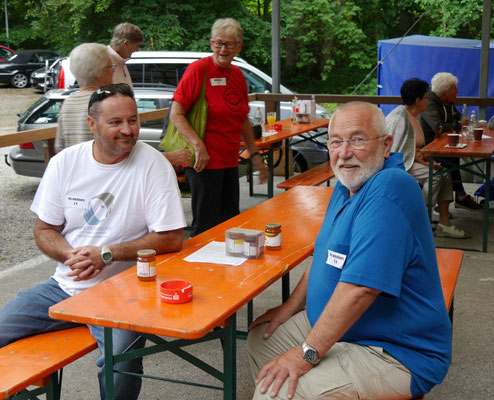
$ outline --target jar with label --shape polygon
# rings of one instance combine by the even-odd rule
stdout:
[[[281,224],[277,223],[269,223],[265,225],[265,242],[264,246],[266,250],[277,250],[281,249]]]
[[[144,281],[151,281],[156,279],[156,251],[151,249],[142,249],[137,252],[137,275],[139,280]]]
[[[259,258],[259,251],[258,238],[259,236],[257,232],[248,232],[244,234],[244,248],[243,255],[249,259],[255,259]]]

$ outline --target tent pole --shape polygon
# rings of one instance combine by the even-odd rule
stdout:
[[[272,68],[272,93],[280,93],[280,76],[281,72],[280,65],[280,0],[272,0]],[[276,111],[278,117],[280,114],[280,106],[278,101],[276,104]]]
[[[479,97],[487,97],[488,91],[488,81],[489,61],[489,57],[490,35],[490,31],[491,9],[492,4],[491,0],[484,0],[483,3],[482,32],[481,57],[480,64]],[[479,108],[479,119],[486,119],[486,107],[484,106]]]

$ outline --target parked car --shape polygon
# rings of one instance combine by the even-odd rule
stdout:
[[[2,61],[6,59],[11,56],[14,52],[13,50],[5,46],[1,45],[0,46],[0,61]]]
[[[6,60],[0,62],[0,82],[5,83],[9,83],[16,88],[24,88],[28,86],[31,73],[44,65],[46,61],[51,62],[60,57],[57,53],[51,50],[25,50],[15,52]]]
[[[55,89],[48,92],[28,108],[25,112],[20,115],[17,126],[17,131],[22,131],[56,126],[62,102],[66,98],[72,93],[79,89],[74,89],[67,91]],[[37,141],[38,142],[27,143],[14,147],[9,154],[10,161],[9,163],[17,174],[26,176],[41,177],[45,170],[44,157],[43,142]],[[168,107],[175,88],[166,87],[168,88],[156,88],[150,89],[136,88],[135,93],[136,101],[139,112],[150,111]],[[139,139],[157,148],[159,144],[163,125],[163,120],[156,120],[142,123],[139,135]]]
[[[168,85],[177,86],[179,81],[188,65],[197,60],[211,55],[211,53],[203,52],[145,51],[133,52],[131,57],[127,62],[127,66],[131,75],[134,87],[158,87],[162,85]],[[272,89],[272,78],[254,66],[239,57],[235,57],[232,63],[241,69],[246,79],[249,93],[269,93]],[[59,69],[57,87],[61,89],[69,89],[76,85],[75,77],[70,73],[70,59],[65,57],[55,68]],[[291,102],[280,102],[280,119],[286,119],[291,117]],[[264,116],[264,101],[254,101],[249,103],[250,107],[249,117],[252,119],[258,106]],[[328,118],[329,114],[323,107],[317,106],[317,116],[321,118]],[[281,84],[280,89],[281,94],[293,94],[293,92]],[[58,73],[53,72],[54,76]]]
[[[62,101],[77,89],[66,90],[53,89],[40,98],[21,115],[18,121],[17,130],[22,131],[43,128],[56,125]],[[8,163],[17,174],[36,177],[41,177],[45,171],[43,142],[33,142],[16,146],[10,151]],[[326,146],[327,134],[313,141],[304,142],[293,146],[294,162],[295,171],[302,171],[314,165],[327,161],[327,151]],[[135,88],[135,96],[139,112],[148,111],[169,107],[175,88],[168,86],[161,88]],[[160,142],[164,121],[159,120],[142,123],[139,138],[157,149]]]

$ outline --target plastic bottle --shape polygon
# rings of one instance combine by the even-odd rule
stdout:
[[[478,123],[477,115],[476,114],[474,109],[471,114],[469,122],[469,126],[471,126],[473,128],[477,127]]]
[[[463,104],[462,113],[462,120],[467,120],[469,119],[469,115],[468,108],[466,104]]]
[[[254,115],[254,119],[253,124],[254,126],[258,125],[262,125],[262,119],[263,121],[262,114],[260,108],[261,107],[257,107]]]

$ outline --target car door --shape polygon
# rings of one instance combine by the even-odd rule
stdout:
[[[147,143],[157,149],[161,141],[161,136],[164,120],[160,119],[146,122],[141,122],[141,128],[139,134],[139,139]],[[139,113],[147,111],[153,111],[161,108],[165,108],[169,106],[169,100],[157,98],[139,98],[136,92],[136,101]]]

